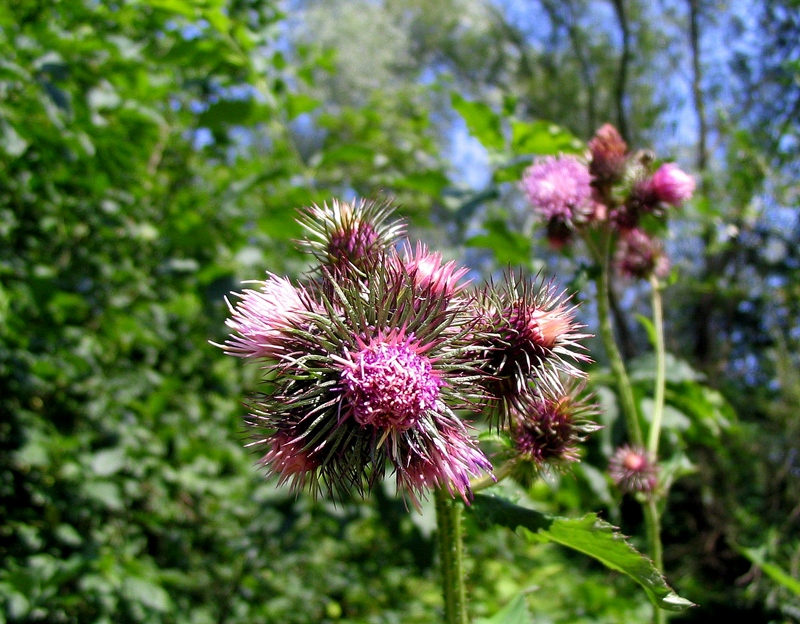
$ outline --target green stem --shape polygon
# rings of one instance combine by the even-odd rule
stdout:
[[[623,414],[630,439],[636,445],[643,446],[643,437],[632,389],[623,359],[616,342],[610,314],[609,293],[610,252],[611,238],[609,238],[600,259],[600,273],[597,279],[597,298],[599,327],[602,338],[616,383]]]
[[[512,459],[505,462],[495,469],[491,475],[485,475],[479,478],[473,479],[470,482],[470,490],[474,493],[495,485],[510,475],[516,462]]]
[[[445,624],[468,624],[463,564],[463,543],[461,529],[461,504],[453,500],[445,490],[439,488],[434,492],[438,530],[438,539],[445,608]]]
[[[660,516],[655,498],[651,494],[643,506],[647,532],[647,536],[650,554],[654,565],[659,572],[663,573],[663,560],[661,536],[661,527]],[[666,621],[666,612],[655,605],[653,607],[653,624],[664,624]]]
[[[665,395],[666,365],[666,356],[664,344],[663,317],[663,309],[659,283],[656,275],[651,275],[652,302],[654,330],[655,334],[654,341],[656,360],[656,371],[653,413],[649,432],[647,448],[655,460],[657,456],[664,409]]]

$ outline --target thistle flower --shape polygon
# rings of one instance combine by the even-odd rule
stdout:
[[[555,157],[549,156],[534,160],[534,164],[524,172],[521,185],[528,199],[536,211],[547,220],[558,218],[571,225],[584,222],[593,211],[592,200],[591,176],[586,165],[573,156],[565,156]]]
[[[429,288],[438,295],[451,297],[463,291],[467,283],[458,283],[468,272],[468,268],[460,267],[453,261],[442,264],[442,255],[437,252],[430,252],[426,246],[418,242],[415,248],[405,245],[402,256],[390,256],[389,259],[395,263],[400,262],[412,277],[416,286],[423,289]]]
[[[578,445],[585,440],[588,435],[601,427],[590,419],[597,414],[597,407],[592,396],[583,393],[584,385],[571,383],[562,395],[556,398],[548,396],[531,397],[525,401],[523,410],[516,410],[510,422],[510,432],[518,464],[515,475],[518,479],[526,480],[526,475],[530,476],[551,468],[562,470],[569,464],[578,461],[580,456]]]
[[[587,362],[591,359],[582,352],[584,348],[579,341],[589,336],[580,332],[583,326],[574,320],[576,307],[569,305],[569,296],[558,292],[553,282],[530,283],[517,275],[509,274],[503,287],[497,288],[490,286],[481,293],[476,301],[479,318],[476,347],[485,353],[486,364],[483,370],[487,376],[483,383],[493,406],[499,409],[501,423],[512,411],[524,408],[526,397],[532,393],[530,382],[556,395],[564,392],[560,376],[581,378],[585,374],[570,362]]]
[[[650,182],[653,193],[657,201],[669,204],[677,207],[685,201],[691,198],[695,189],[695,182],[692,177],[681,170],[678,166],[673,163],[665,163],[654,173]]]
[[[638,226],[641,216],[645,214],[652,214],[659,217],[664,216],[668,205],[678,206],[684,201],[691,198],[695,185],[694,179],[672,163],[663,164],[651,177],[648,173],[651,164],[652,156],[645,153],[640,157],[638,166],[632,168],[632,179],[630,191],[624,203],[613,211],[612,218],[620,229],[632,229]]]
[[[226,298],[231,315],[226,324],[234,332],[224,345],[216,345],[225,349],[227,354],[242,357],[258,359],[275,359],[284,351],[287,341],[285,331],[298,322],[307,308],[304,291],[293,286],[289,280],[268,273],[268,280],[244,282],[261,285],[259,290],[248,289],[236,295],[240,300],[235,306]]]
[[[649,236],[638,228],[622,231],[614,258],[614,265],[618,272],[628,277],[645,279],[654,274],[659,277],[665,277],[669,271],[669,261],[659,241]]]
[[[257,449],[268,472],[298,488],[306,487],[315,494],[324,489],[335,498],[354,490],[364,493],[384,476],[387,464],[394,470],[398,487],[417,507],[427,488],[438,486],[469,500],[469,480],[492,468],[453,409],[478,409],[476,393],[472,389],[474,353],[467,342],[468,319],[459,308],[448,306],[448,299],[434,281],[423,285],[403,266],[393,266],[384,256],[376,261],[376,269],[363,274],[363,279],[337,279],[323,269],[323,282],[307,287],[304,314],[290,318],[291,327],[282,333],[281,349],[269,352],[275,361],[267,361],[269,391],[253,399],[248,423],[254,435],[251,447]]]
[[[624,445],[616,450],[609,463],[609,472],[613,480],[622,491],[628,493],[642,492],[649,493],[653,491],[657,485],[659,468],[650,455],[644,448],[637,446]]]
[[[347,359],[334,356],[342,366],[342,374],[347,410],[342,417],[353,417],[359,425],[404,431],[416,425],[422,414],[435,408],[443,382],[424,353],[425,345],[416,344],[413,334],[400,339],[403,331],[394,329],[385,335],[379,333],[373,336],[369,344],[365,343],[356,335],[358,350],[354,353],[346,352]]]
[[[588,143],[592,158],[589,164],[589,172],[593,176],[595,185],[599,187],[609,186],[622,180],[625,169],[625,165],[627,157],[627,145],[615,127],[610,124],[605,124],[598,130],[593,138]]]
[[[373,269],[386,251],[392,247],[404,231],[404,224],[397,222],[388,222],[393,210],[389,202],[381,203],[361,199],[351,203],[334,200],[329,207],[326,203],[321,207],[314,205],[302,210],[298,221],[307,233],[307,237],[300,242],[301,248],[313,254],[323,267],[327,267],[334,276],[349,275],[354,270],[364,272]]]

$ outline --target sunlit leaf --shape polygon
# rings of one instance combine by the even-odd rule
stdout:
[[[521,507],[501,498],[484,495],[476,495],[472,508],[482,523],[502,525],[513,530],[520,526],[531,532],[534,539],[544,542],[554,542],[583,553],[599,561],[610,569],[626,575],[642,587],[653,604],[665,610],[680,611],[692,606],[691,602],[677,595],[666,583],[663,577],[648,558],[636,551],[616,528],[591,513],[579,518],[563,518]]]

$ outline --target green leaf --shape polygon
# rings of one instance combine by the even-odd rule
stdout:
[[[800,582],[791,576],[778,566],[774,564],[766,562],[763,548],[756,549],[744,548],[738,548],[739,552],[757,566],[769,577],[774,581],[800,597]]]
[[[423,192],[435,197],[439,196],[449,183],[448,178],[442,173],[438,171],[429,171],[427,172],[412,173],[404,177],[397,180],[393,185],[395,188]]]
[[[511,120],[512,138],[512,149],[515,154],[553,155],[561,153],[580,153],[585,149],[583,143],[566,130],[556,125],[546,121],[537,121],[529,122],[517,120]]]
[[[526,603],[524,593],[520,593],[514,598],[502,609],[493,616],[489,618],[482,618],[476,621],[476,624],[528,624],[532,621],[531,616]]]
[[[320,101],[308,95],[300,93],[289,93],[286,97],[286,102],[287,116],[289,120],[294,119],[300,115],[311,111],[317,108],[320,104]]]
[[[654,345],[656,341],[656,333],[655,326],[652,320],[646,316],[639,314],[634,315],[647,333],[650,344]]]
[[[207,127],[211,129],[218,129],[231,124],[245,124],[254,107],[252,100],[222,100],[210,105],[208,109],[199,115],[197,124],[202,127]]]
[[[492,249],[499,263],[517,265],[528,266],[531,258],[531,240],[518,233],[510,231],[505,220],[499,219],[490,219],[483,224],[487,234],[474,236],[466,241],[467,247],[484,247]]]
[[[453,93],[451,99],[452,105],[464,120],[471,135],[478,139],[485,148],[492,150],[503,150],[505,143],[502,131],[501,118],[489,106],[481,102],[472,102],[465,99],[458,93]]]
[[[524,508],[500,498],[478,494],[471,508],[478,516],[479,521],[490,524],[497,524],[514,530],[520,526],[532,532],[534,539],[544,542],[554,542],[583,553],[597,560],[610,569],[620,572],[640,584],[653,604],[665,610],[681,611],[694,604],[680,597],[667,585],[663,577],[649,559],[634,549],[614,527],[591,513],[581,518],[563,518]]]

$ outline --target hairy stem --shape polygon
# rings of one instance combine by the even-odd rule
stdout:
[[[445,624],[468,624],[463,564],[463,543],[461,529],[461,504],[453,500],[444,489],[437,489],[434,494],[437,518],[439,552],[445,607]]]

